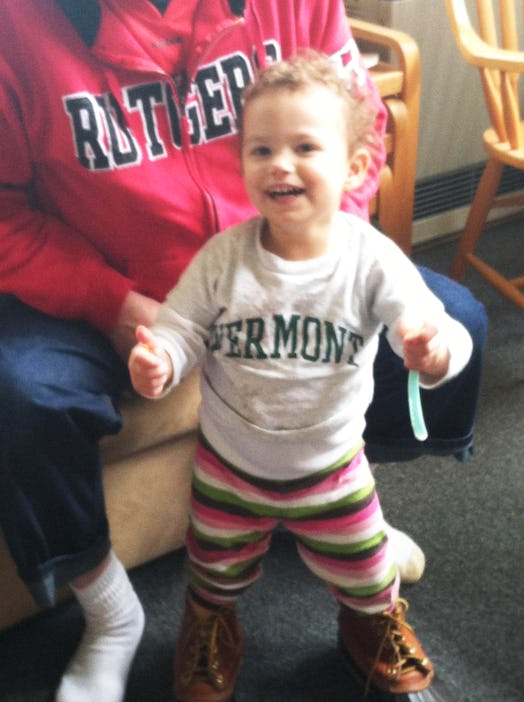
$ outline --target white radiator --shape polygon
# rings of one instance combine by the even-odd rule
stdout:
[[[350,15],[403,31],[415,38],[420,51],[422,72],[421,87],[421,104],[413,237],[416,243],[461,230],[486,159],[482,144],[482,133],[489,124],[477,70],[467,65],[458,51],[451,33],[443,0],[348,0],[346,4]],[[524,175],[509,168],[504,175],[501,190],[506,192],[524,187]],[[492,218],[507,213],[503,210],[493,210]]]

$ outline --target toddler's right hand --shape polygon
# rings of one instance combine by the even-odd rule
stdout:
[[[136,338],[138,343],[134,346],[130,353],[128,366],[133,387],[138,393],[147,398],[155,398],[161,395],[166,385],[173,378],[173,367],[169,356],[149,329],[140,324],[136,329]]]
[[[409,320],[406,316],[402,316],[397,323],[397,331],[402,341],[403,347],[404,365],[408,369],[419,372],[421,380],[427,385],[431,385],[437,382],[446,375],[449,367],[450,353],[448,347],[443,341],[438,329],[432,323],[425,321],[416,322],[413,320]]]

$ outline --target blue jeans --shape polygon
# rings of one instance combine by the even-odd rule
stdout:
[[[38,312],[8,295],[0,296],[0,523],[21,577],[27,584],[37,602],[43,606],[53,604],[55,589],[91,569],[103,559],[110,547],[103,492],[98,441],[104,435],[119,432],[122,422],[115,401],[128,382],[127,370],[107,340],[86,323],[54,319]]]
[[[105,337],[85,323],[51,318],[30,308],[10,295],[0,295],[0,524],[21,576],[41,606],[53,605],[55,589],[94,567],[108,552],[110,543],[103,493],[98,441],[102,436],[118,432],[122,422],[116,403],[129,382],[126,368]],[[471,452],[473,424],[479,388],[482,356],[486,334],[486,318],[483,308],[466,289],[440,275],[423,270],[427,283],[445,303],[449,312],[466,326],[473,337],[475,349],[470,363],[460,376],[439,389],[425,394],[422,402],[431,439],[423,443],[416,442],[411,431],[407,407],[406,374],[401,361],[382,338],[375,368],[375,396],[367,414],[366,453],[371,461],[406,460],[425,453],[455,454],[461,458]]]

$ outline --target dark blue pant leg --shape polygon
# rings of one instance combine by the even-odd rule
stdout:
[[[127,382],[127,370],[105,338],[86,323],[53,319],[26,306],[11,296],[0,295],[0,524],[21,576],[42,606],[54,603],[54,589],[88,571],[103,559],[110,547],[102,485],[98,440],[104,435],[117,432],[121,427],[121,418],[114,400]]]
[[[458,376],[439,388],[422,392],[423,412],[430,437],[423,443],[414,438],[410,423],[407,396],[407,374],[402,361],[391,349],[383,333],[374,368],[375,389],[373,399],[366,416],[367,427],[364,435],[368,459],[372,462],[381,462],[409,460],[424,454],[454,455],[460,460],[466,460],[472,452],[474,423],[481,378],[483,352],[485,346],[487,330],[487,318],[484,308],[465,287],[438,273],[419,267],[427,285],[443,302],[448,313],[467,328],[473,340],[473,353],[468,365]]]

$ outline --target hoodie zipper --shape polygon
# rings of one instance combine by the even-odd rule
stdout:
[[[224,18],[218,23],[212,36],[208,43],[203,42],[193,48],[193,62],[184,73],[182,84],[177,85],[176,78],[171,75],[156,65],[149,66],[148,73],[160,77],[171,86],[172,96],[179,114],[179,122],[182,153],[189,176],[202,195],[205,209],[208,214],[210,227],[217,232],[219,220],[214,199],[202,182],[197,161],[194,156],[194,147],[191,143],[190,126],[190,120],[185,114],[188,93],[191,85],[197,74],[198,68],[213,51],[218,42],[223,39],[225,34],[236,29],[241,25],[246,23],[244,16],[233,15]],[[250,45],[255,48],[259,65],[263,65],[265,54],[265,50],[260,40],[261,32],[257,31],[255,35],[249,34]],[[111,70],[105,73],[111,91],[119,100],[121,86],[115,78]],[[252,12],[257,28],[259,28],[259,23],[255,13]]]
[[[194,156],[194,148],[191,143],[190,132],[190,124],[185,112],[186,98],[190,87],[196,75],[198,68],[203,62],[226,32],[232,31],[245,22],[244,17],[237,17],[232,21],[228,18],[220,23],[212,39],[206,46],[200,45],[195,48],[195,60],[194,65],[188,68],[186,80],[186,89],[182,97],[176,90],[173,79],[169,77],[172,84],[175,89],[175,97],[180,115],[180,128],[182,144],[182,150],[189,173],[193,181],[200,190],[204,199],[214,232],[218,231],[219,220],[215,201],[207,189],[202,183],[198,164]]]

